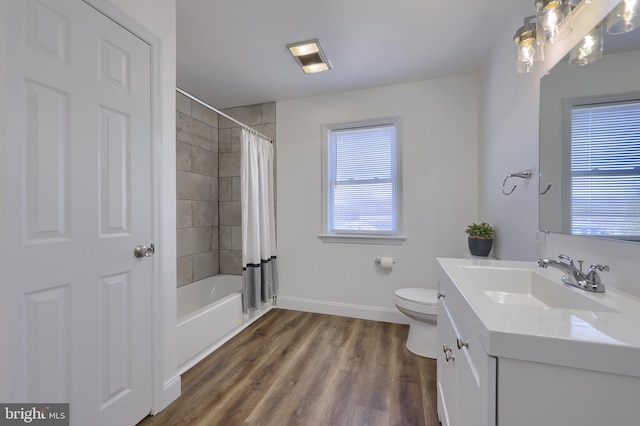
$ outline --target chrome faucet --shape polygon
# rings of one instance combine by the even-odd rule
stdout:
[[[560,269],[565,273],[562,278],[562,283],[588,291],[595,292],[605,292],[605,287],[600,278],[598,271],[609,271],[609,266],[598,264],[591,264],[588,272],[584,273],[582,270],[582,265],[583,261],[578,261],[581,266],[577,269],[571,257],[562,254],[557,257],[559,257],[560,261],[546,258],[542,258],[537,261],[538,266],[545,268],[551,266]]]

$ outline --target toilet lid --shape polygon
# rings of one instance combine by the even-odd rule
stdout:
[[[418,288],[404,288],[396,291],[395,294],[400,298],[412,302],[425,305],[437,305],[437,291],[432,289]]]

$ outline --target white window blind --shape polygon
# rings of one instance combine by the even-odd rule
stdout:
[[[330,129],[328,135],[328,232],[334,234],[397,235],[397,192],[396,123],[340,129]]]
[[[601,235],[625,237],[640,237],[640,100],[582,105],[572,106],[571,131],[571,233],[579,235]]]

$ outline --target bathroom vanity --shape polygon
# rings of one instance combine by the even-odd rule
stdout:
[[[438,336],[439,350],[437,365],[438,416],[443,425],[519,425],[636,425],[640,419],[640,299],[609,289],[604,293],[591,293],[561,284],[562,271],[541,269],[533,262],[438,258],[439,268]]]

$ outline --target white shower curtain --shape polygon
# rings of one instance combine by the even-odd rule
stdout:
[[[243,263],[243,311],[258,310],[278,294],[275,230],[274,185],[273,167],[274,151],[272,144],[262,137],[243,128],[242,137],[241,160],[242,239]]]

